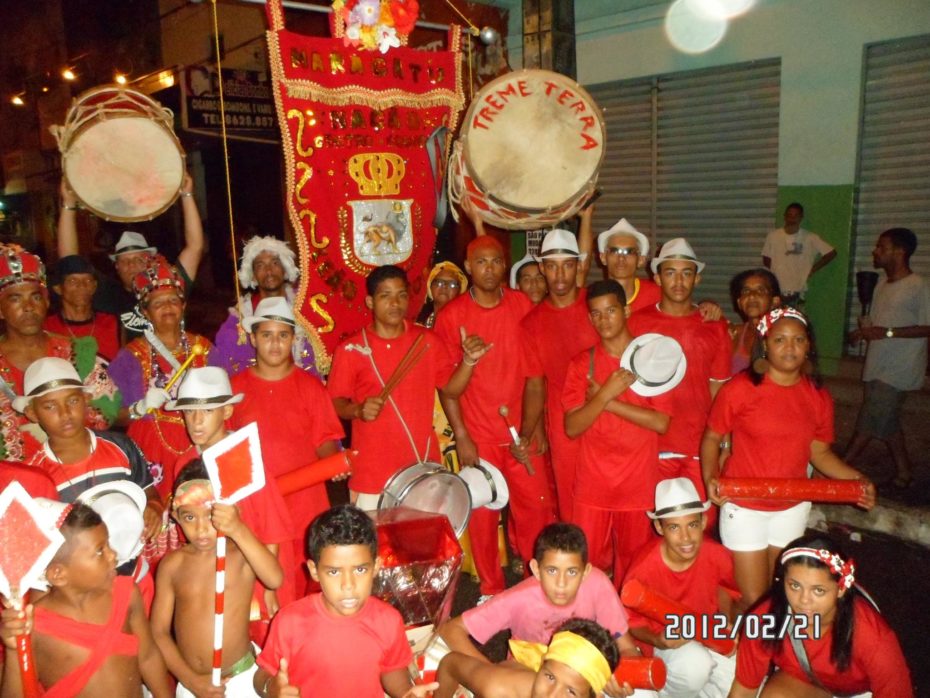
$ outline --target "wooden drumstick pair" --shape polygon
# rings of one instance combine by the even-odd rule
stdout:
[[[505,404],[499,407],[498,412],[504,420],[511,435],[512,440],[515,446],[519,447],[521,444],[521,440],[517,431],[509,419],[509,409]],[[529,461],[524,463],[529,475],[535,475],[535,470]]]

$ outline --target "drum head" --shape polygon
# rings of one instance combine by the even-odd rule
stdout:
[[[464,153],[467,169],[481,190],[504,206],[524,211],[542,211],[567,205],[595,181],[605,150],[606,132],[600,110],[585,90],[564,75],[542,70],[521,70],[502,76],[484,86],[471,103],[463,126]]]
[[[158,122],[143,116],[122,116],[89,123],[72,141],[68,150],[63,156],[63,167],[68,184],[85,207],[104,219],[127,222],[151,219],[165,210],[177,197],[184,177],[184,160],[174,134]]]
[[[446,515],[457,536],[461,536],[466,529],[471,512],[471,497],[468,488],[463,480],[453,473],[434,463],[418,463],[397,473],[388,481],[378,503],[379,510],[400,506],[404,506],[423,511]]]

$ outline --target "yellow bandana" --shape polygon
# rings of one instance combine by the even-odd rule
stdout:
[[[183,506],[189,506],[208,505],[212,503],[214,498],[212,486],[209,480],[203,479],[193,479],[180,484],[175,491],[172,503],[172,509],[175,510]]]
[[[511,653],[516,661],[534,671],[538,671],[546,659],[560,662],[578,672],[591,686],[595,694],[600,694],[611,677],[609,665],[602,653],[586,639],[572,632],[564,631],[555,634],[547,648],[545,644],[516,640],[509,640]]]
[[[432,301],[432,295],[430,287],[436,276],[443,271],[451,271],[456,277],[460,284],[460,293],[464,293],[468,286],[468,279],[458,266],[451,262],[444,261],[436,264],[432,269],[428,277],[427,284],[427,297]]]

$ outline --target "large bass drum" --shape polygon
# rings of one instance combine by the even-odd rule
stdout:
[[[594,191],[599,170],[605,151],[606,132],[601,111],[587,92],[573,80],[561,74],[543,70],[520,70],[502,76],[485,85],[476,95],[469,108],[450,160],[449,186],[450,198],[457,203],[470,203],[485,221],[501,228],[526,230],[550,227],[576,214]]]
[[[461,536],[467,527],[471,511],[471,495],[465,482],[457,475],[447,470],[440,464],[428,461],[412,465],[394,474],[386,484],[378,502],[377,510],[381,511],[399,506],[403,506],[427,512],[446,515],[457,537]]]
[[[165,211],[178,198],[185,171],[183,149],[174,133],[172,112],[145,94],[120,86],[102,86],[86,91],[77,97],[68,112],[64,126],[52,126],[62,157],[62,167],[67,184],[83,206],[102,219],[124,222],[150,220]]]

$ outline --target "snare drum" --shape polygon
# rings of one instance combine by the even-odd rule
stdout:
[[[149,220],[164,212],[178,197],[185,173],[184,152],[173,130],[173,113],[148,96],[133,90],[116,86],[102,86],[86,91],[77,97],[69,110],[64,126],[52,126],[62,157],[62,167],[66,181],[84,207],[103,219],[124,222]]]
[[[386,484],[378,502],[377,511],[403,506],[427,512],[446,515],[457,537],[461,536],[466,529],[471,514],[471,496],[465,482],[457,475],[447,470],[439,464],[431,462],[416,463],[394,474]]]
[[[484,220],[498,227],[524,230],[551,227],[577,213],[595,188],[598,173],[605,151],[606,131],[600,110],[588,93],[575,82],[564,75],[544,70],[521,70],[504,75],[485,85],[476,95],[469,108],[450,160],[449,189],[451,199],[457,203],[468,200]]]

